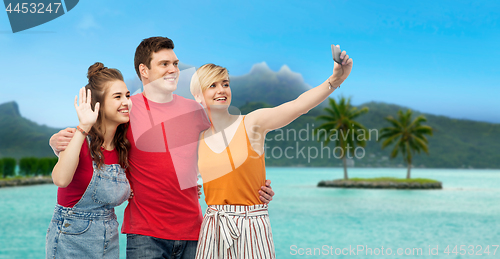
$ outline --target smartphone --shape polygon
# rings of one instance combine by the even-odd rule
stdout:
[[[340,48],[335,45],[332,44],[331,46],[333,59],[334,61],[341,65],[343,61],[344,60],[340,59],[341,52]]]

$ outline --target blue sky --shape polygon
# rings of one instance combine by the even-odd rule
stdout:
[[[310,86],[317,86],[330,75],[333,65],[330,50],[330,43],[340,44],[354,60],[354,68],[350,77],[335,95],[351,96],[354,104],[372,101],[380,101],[402,105],[424,112],[462,118],[500,123],[500,107],[497,100],[500,96],[500,67],[497,63],[500,58],[500,1],[162,1],[158,0],[130,1],[82,1],[70,12],[48,23],[16,34],[12,33],[6,12],[0,12],[0,103],[14,100],[18,102],[22,115],[38,123],[54,127],[75,126],[78,122],[73,105],[73,99],[79,88],[86,84],[87,67],[98,60],[107,66],[120,69],[126,79],[136,78],[133,62],[135,48],[143,38],[161,35],[174,39],[176,54],[183,63],[198,66],[207,63],[215,63],[227,67],[232,75],[247,74],[255,63],[265,62],[276,72],[285,63],[295,72],[299,72]]]

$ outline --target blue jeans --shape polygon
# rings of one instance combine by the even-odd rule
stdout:
[[[114,210],[114,207],[119,205],[125,201],[130,195],[130,187],[124,171],[118,164],[106,165],[98,169],[93,161],[94,171],[93,176],[85,192],[80,200],[72,208],[56,205],[53,216],[48,228],[46,238],[46,259],[72,258],[85,259],[115,259],[119,258],[118,224]]]
[[[133,234],[127,234],[127,241],[126,258],[131,259],[194,259],[196,254],[197,241],[176,240],[167,240],[148,236]]]

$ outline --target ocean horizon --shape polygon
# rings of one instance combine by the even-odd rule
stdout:
[[[330,258],[334,256],[353,256],[357,258],[382,257],[400,258],[405,257],[460,258],[478,255],[494,258],[500,257],[500,207],[497,202],[500,197],[500,170],[476,169],[412,169],[412,178],[430,178],[443,182],[443,190],[340,189],[336,188],[317,188],[317,183],[322,180],[339,179],[343,177],[343,168],[267,167],[267,178],[272,180],[272,187],[276,194],[269,206],[269,211],[277,258],[294,258],[299,257]],[[56,202],[57,187],[51,184],[45,185],[0,188],[0,258],[45,258],[45,236]],[[406,168],[348,168],[349,177],[406,177]],[[125,258],[126,235],[120,234],[120,258]],[[121,226],[126,203],[115,209]],[[200,201],[202,212],[206,209],[203,195]]]

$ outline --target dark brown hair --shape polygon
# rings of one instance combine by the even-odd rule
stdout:
[[[134,64],[138,78],[142,81],[139,69],[140,64],[144,64],[151,70],[151,62],[153,53],[157,52],[163,49],[174,49],[174,44],[172,40],[166,37],[151,37],[143,40],[136,49],[134,60]]]
[[[97,62],[89,67],[87,75],[88,83],[85,87],[86,91],[91,90],[91,107],[95,108],[95,104],[99,101],[100,107],[98,117],[96,122],[88,133],[91,139],[90,144],[90,151],[93,160],[100,168],[104,163],[104,159],[101,147],[104,141],[104,133],[101,127],[104,115],[105,97],[111,82],[119,80],[124,81],[121,72],[116,69],[109,69],[99,62]],[[128,152],[130,148],[130,143],[126,137],[129,122],[118,125],[112,142],[119,155],[119,164],[124,168],[128,168]]]

